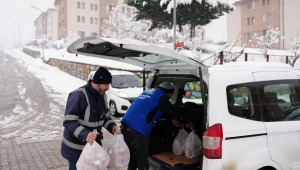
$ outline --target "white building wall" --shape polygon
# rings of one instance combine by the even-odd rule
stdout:
[[[283,50],[289,49],[291,48],[291,44],[293,40],[293,38],[299,36],[300,34],[300,24],[299,20],[300,12],[300,0],[285,0],[280,2],[281,8],[281,24],[280,22],[281,27],[280,32],[281,30],[281,36],[285,37],[284,38],[280,45]],[[283,3],[284,1],[284,5]]]
[[[235,10],[227,14],[227,41],[231,43],[235,43],[238,38],[238,37],[241,32],[241,12],[242,8],[241,7],[241,3],[237,3],[239,4],[235,4]],[[242,42],[241,40],[237,42],[235,46],[240,47],[242,46]],[[241,38],[242,35],[241,34],[239,38]]]
[[[47,31],[47,36],[51,36],[52,41],[56,41],[58,38],[58,24],[57,26],[58,21],[56,20],[58,20],[57,13],[57,9],[51,9],[51,8],[46,11],[47,15],[47,21],[46,26],[47,24],[46,33]]]

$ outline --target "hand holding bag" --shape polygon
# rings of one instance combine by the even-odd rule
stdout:
[[[76,164],[77,170],[106,170],[107,166],[109,162],[109,156],[105,150],[96,142],[92,142],[94,143],[87,143],[84,148],[81,154],[77,163]]]

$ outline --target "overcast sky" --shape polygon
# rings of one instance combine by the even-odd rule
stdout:
[[[28,42],[34,38],[35,27],[34,26],[34,22],[41,13],[40,11],[31,7],[32,6],[39,8],[44,12],[49,8],[54,8],[54,0],[1,0],[0,15],[1,26],[0,29],[0,49],[8,47],[13,47],[15,42],[15,45],[19,45],[19,29],[18,22],[20,25],[21,39],[22,45]],[[222,22],[216,24],[215,29],[211,29],[215,36],[217,31],[219,33],[213,39],[217,38],[216,42],[217,41],[222,40],[226,37],[226,33],[225,22],[226,22],[225,17],[221,17],[221,21],[214,21],[217,22]],[[235,0],[227,0],[230,1],[237,1]],[[224,27],[223,29],[220,27]]]
[[[0,15],[1,26],[0,29],[0,49],[7,47],[12,47],[14,43],[14,33],[15,35],[15,43],[19,45],[19,30],[18,23],[20,24],[21,30],[21,43],[27,42],[34,37],[34,21],[41,13],[40,11],[31,7],[32,6],[39,8],[44,12],[49,8],[54,8],[54,0],[1,0]],[[16,21],[19,23],[12,22]]]

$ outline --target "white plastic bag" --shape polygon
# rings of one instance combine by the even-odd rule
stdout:
[[[196,157],[200,156],[202,148],[202,144],[201,140],[196,133],[192,130],[192,131],[188,136],[188,137],[185,142],[185,156],[189,158],[198,158]]]
[[[108,167],[115,168],[121,168],[128,165],[130,158],[130,152],[128,147],[124,140],[124,138],[122,134],[114,134],[114,135],[108,147],[107,152],[109,154],[110,158],[109,162]]]
[[[106,170],[107,166],[109,162],[109,156],[105,150],[96,142],[91,143],[93,144],[87,143],[85,146],[81,154],[77,163],[76,164],[77,170]]]
[[[172,150],[175,154],[179,155],[184,154],[185,150],[184,145],[186,140],[188,136],[188,132],[183,128],[181,129],[180,129],[178,134],[175,138],[172,145]]]

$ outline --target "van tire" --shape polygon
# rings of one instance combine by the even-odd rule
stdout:
[[[116,105],[114,101],[110,101],[109,106],[109,110],[112,116],[117,117],[119,116],[119,113],[118,113]]]
[[[266,166],[267,167],[263,167],[258,170],[276,170],[274,167]]]

